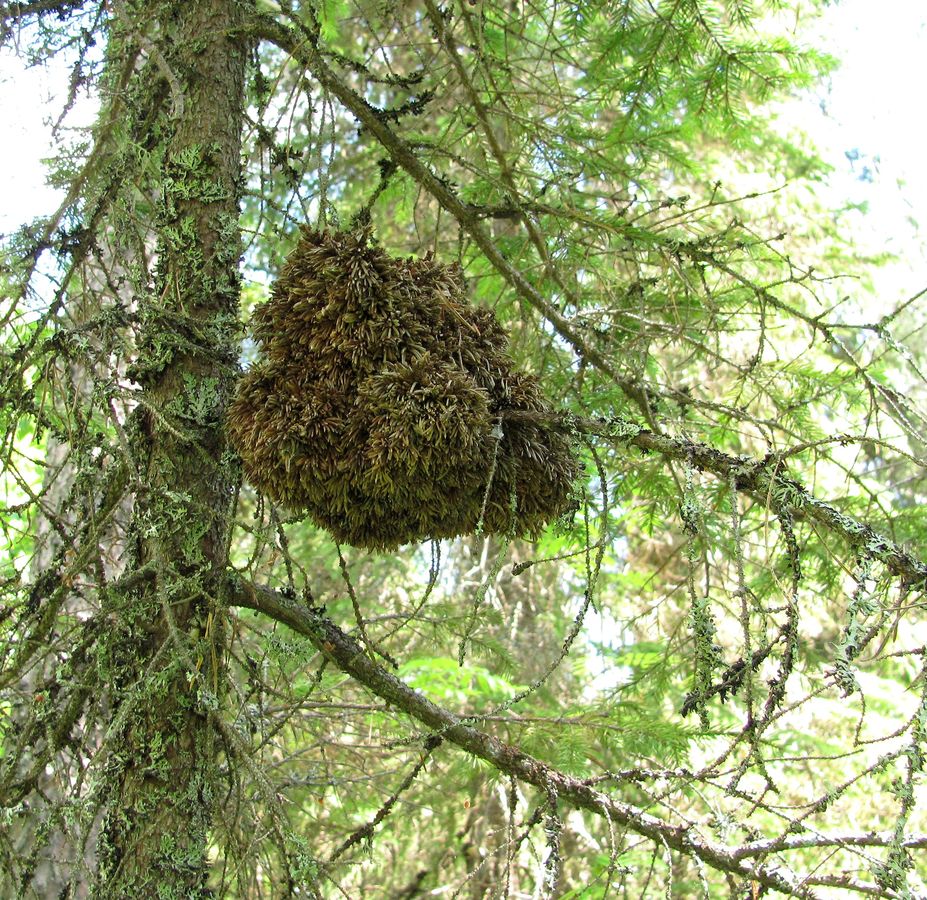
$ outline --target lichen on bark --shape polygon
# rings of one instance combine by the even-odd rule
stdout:
[[[132,375],[139,386],[140,425],[131,436],[136,467],[132,554],[134,570],[145,575],[114,596],[111,631],[99,654],[114,683],[115,718],[108,735],[109,761],[101,789],[105,812],[100,837],[96,894],[102,897],[194,897],[207,895],[209,833],[219,793],[217,759],[220,748],[209,713],[221,693],[224,676],[222,577],[227,561],[228,524],[237,476],[221,425],[235,375],[239,245],[237,230],[243,95],[248,47],[238,30],[249,6],[241,0],[207,0],[197,3],[163,2],[121,13],[138,17],[133,28],[149,36],[142,45],[157,59],[168,90],[157,127],[162,129],[157,226],[157,262],[152,288],[138,305],[142,329]]]

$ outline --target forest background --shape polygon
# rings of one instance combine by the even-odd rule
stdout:
[[[52,181],[65,191],[60,206],[7,235],[4,245],[2,688],[0,878],[10,896],[762,896],[924,896],[925,628],[923,299],[916,264],[897,266],[877,243],[861,245],[866,210],[842,197],[810,140],[775,124],[783,100],[821,85],[834,61],[814,47],[822,4],[789,2],[539,3],[105,3],[43,0],[4,6],[4,42],[29,62],[56,56],[70,72]],[[495,310],[518,368],[537,376],[550,408],[538,430],[569,435],[583,466],[573,511],[532,540],[480,532],[379,553],[337,544],[301,511],[277,506],[250,487],[225,436],[225,413],[240,372],[262,354],[243,324],[266,298],[303,225],[368,234],[385,253],[461,264],[472,303]],[[68,130],[85,96],[99,106],[92,126]],[[875,178],[873,159],[854,159],[860,179]],[[503,421],[500,447],[517,432]]]

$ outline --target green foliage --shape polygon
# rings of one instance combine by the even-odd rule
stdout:
[[[460,666],[454,658],[414,658],[401,665],[399,674],[407,684],[417,689],[426,690],[431,697],[453,707],[478,709],[483,706],[503,702],[517,692],[523,690],[524,686],[515,685],[481,666]]]

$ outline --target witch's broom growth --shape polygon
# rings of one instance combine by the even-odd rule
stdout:
[[[506,421],[506,411],[550,412],[533,377],[514,370],[505,335],[491,311],[468,304],[461,270],[428,260],[398,259],[368,244],[362,235],[305,230],[266,303],[255,312],[255,334],[261,343],[262,357],[241,380],[229,416],[229,429],[250,481],[280,505],[307,514],[340,541],[372,549],[392,549],[406,542],[468,534],[480,527],[487,532],[535,534],[567,508],[578,467],[567,437],[531,423]]]

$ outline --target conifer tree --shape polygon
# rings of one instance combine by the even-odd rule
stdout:
[[[924,896],[927,824],[921,807],[927,720],[925,637],[923,292],[873,301],[841,214],[815,208],[812,190],[827,170],[811,151],[771,130],[770,103],[816,84],[834,65],[795,30],[819,5],[801,0],[585,0],[575,3],[198,0],[36,0],[2,5],[2,44],[26,63],[66,66],[70,79],[61,122],[81,95],[99,106],[95,126],[60,142],[50,175],[64,199],[3,240],[0,382],[0,603],[0,895],[29,897],[369,897]]]

